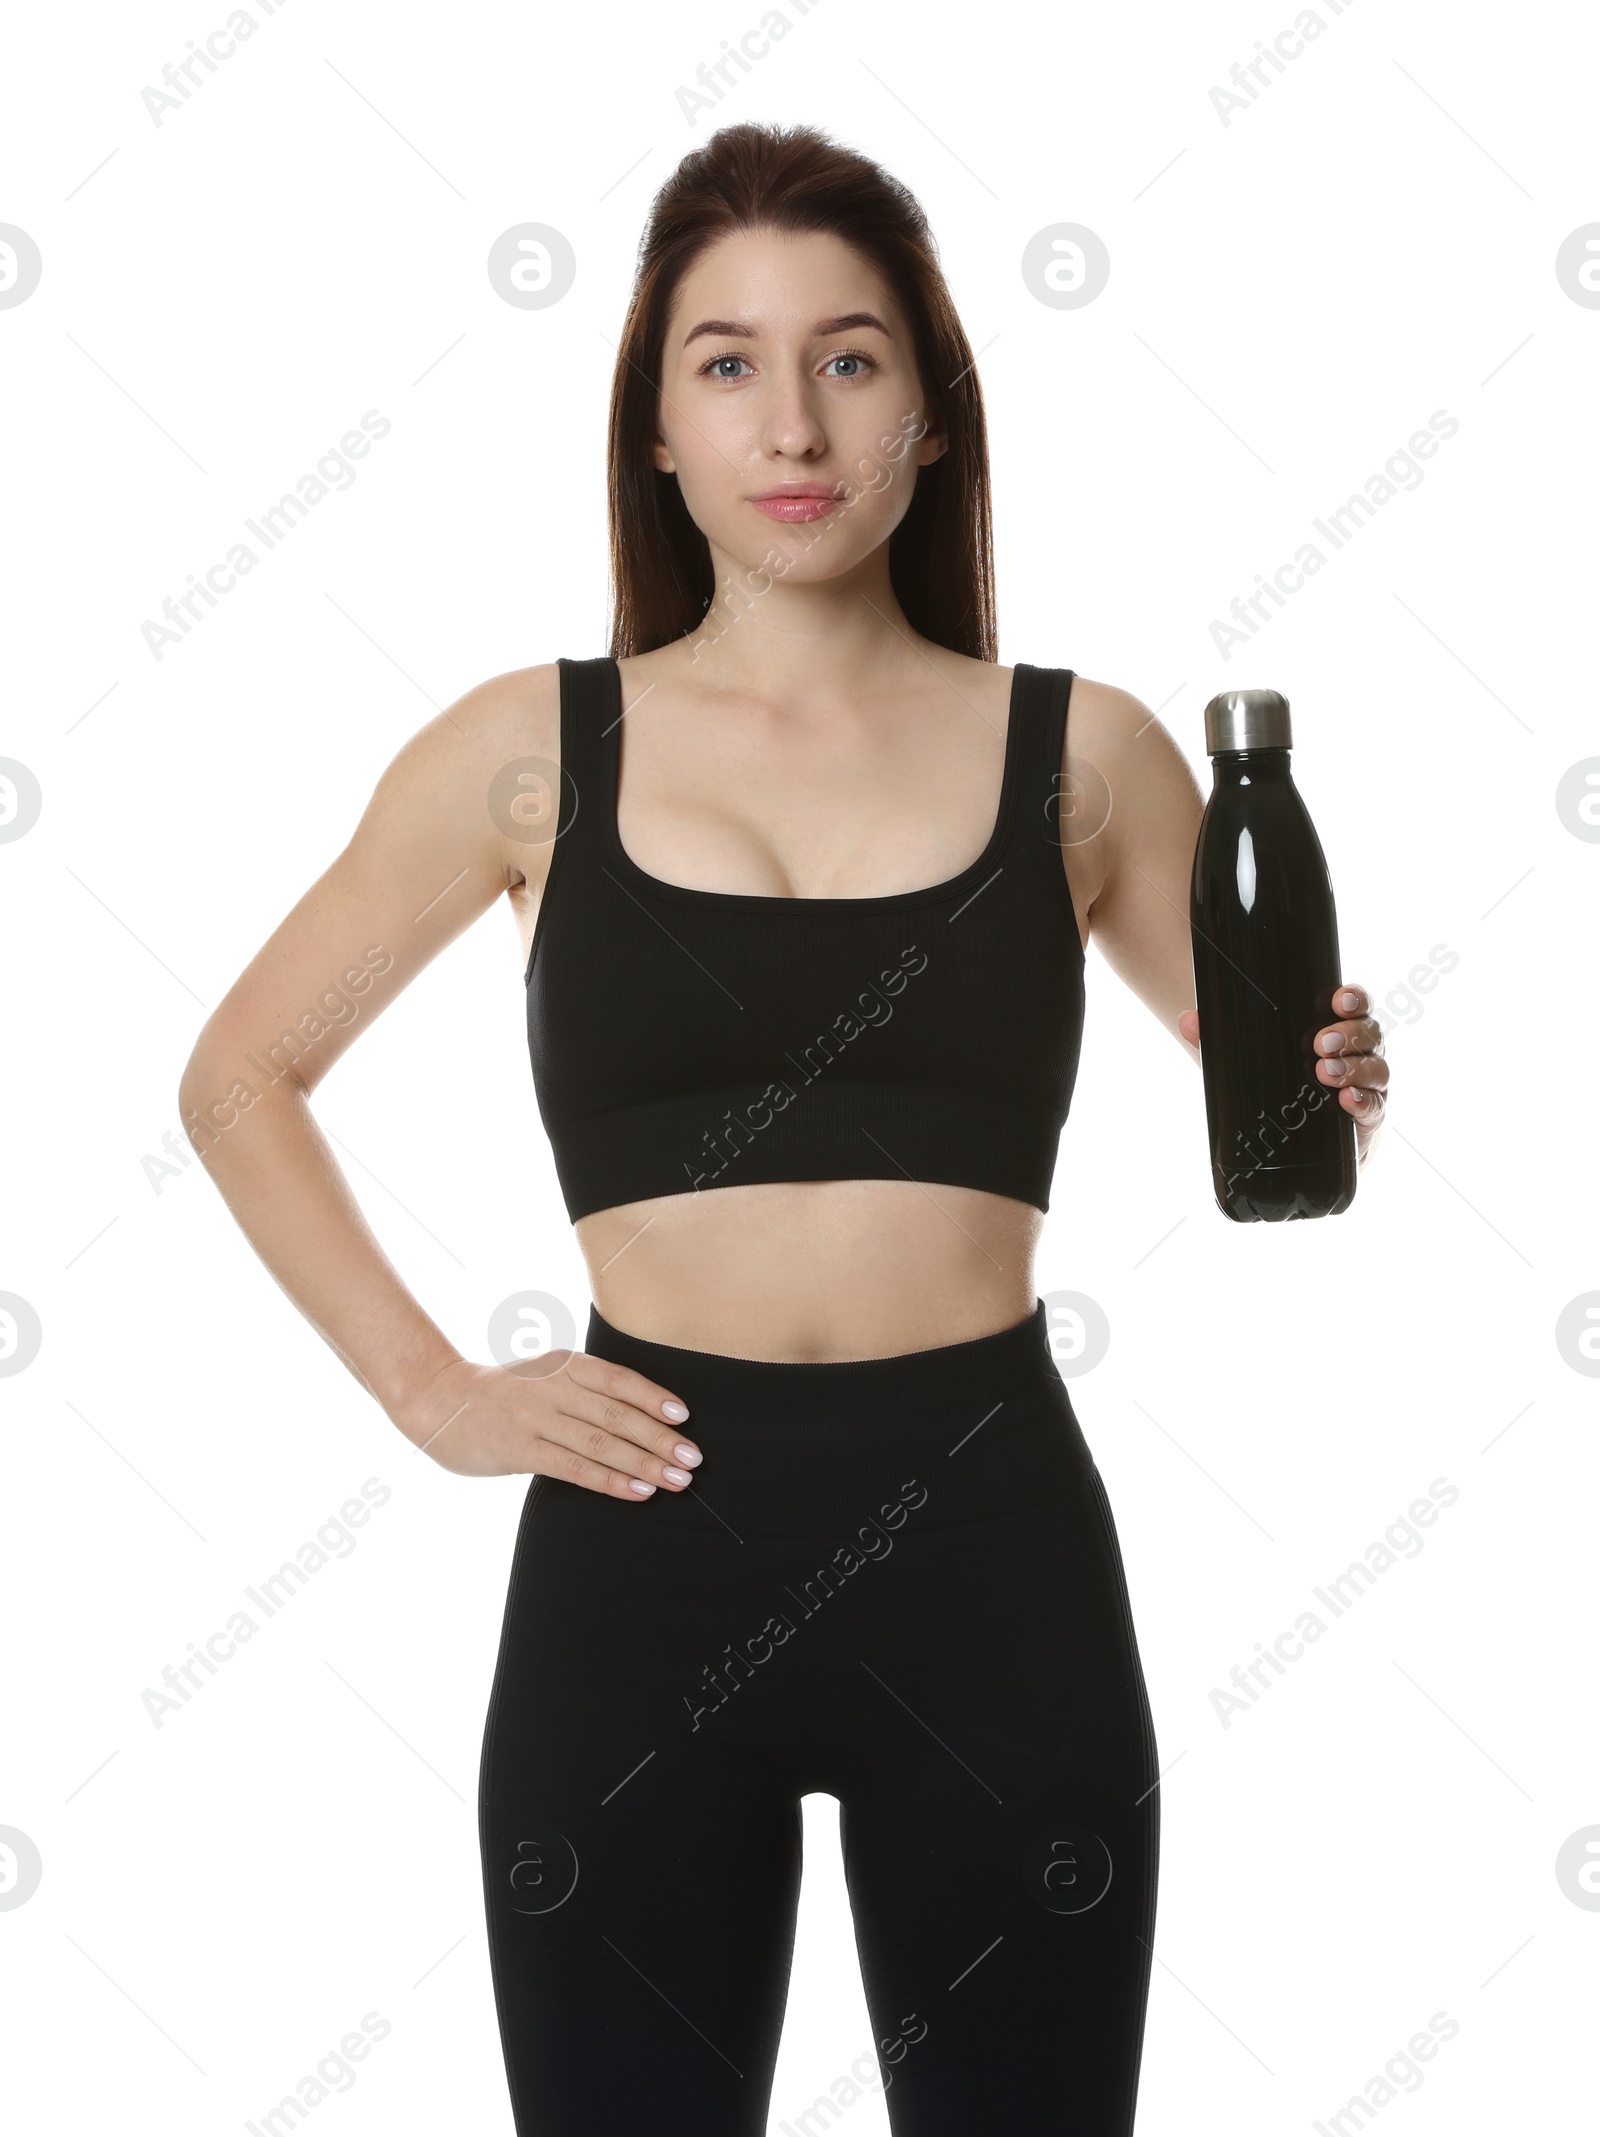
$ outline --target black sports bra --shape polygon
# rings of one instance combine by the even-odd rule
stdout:
[[[638,868],[623,849],[617,823],[622,705],[620,667],[604,658],[559,661],[561,781],[555,837],[526,973],[528,1033],[535,1091],[570,1221],[623,1203],[742,1183],[881,1178],[972,1186],[1047,1209],[1060,1132],[1070,1107],[1082,1035],[1085,963],[1056,820],[1072,670],[1015,666],[998,814],[983,853],[949,881],[880,897],[807,898],[718,892],[671,884]]]

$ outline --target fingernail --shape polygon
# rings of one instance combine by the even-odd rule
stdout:
[[[1326,1032],[1321,1035],[1318,1042],[1325,1053],[1342,1053],[1345,1045],[1345,1035],[1337,1032]]]
[[[1342,1078],[1346,1072],[1346,1064],[1342,1059],[1332,1058],[1324,1061],[1323,1065],[1327,1070],[1330,1076],[1337,1079]]]
[[[655,1485],[640,1479],[629,1479],[630,1487],[642,1496],[652,1495],[656,1489]]]
[[[692,1467],[699,1464],[702,1458],[700,1451],[685,1443],[678,1443],[674,1450],[680,1461]]]
[[[686,1420],[689,1414],[687,1407],[675,1399],[669,1399],[662,1403],[663,1414],[671,1421],[680,1422]]]
[[[690,1474],[685,1470],[668,1467],[664,1470],[664,1475],[669,1482],[679,1486],[687,1486],[692,1480]]]

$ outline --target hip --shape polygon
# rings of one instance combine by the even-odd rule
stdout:
[[[900,1528],[914,1511],[920,1529],[959,1527],[1074,1495],[1090,1480],[1094,1462],[1050,1349],[1043,1301],[1036,1298],[1026,1317],[983,1336],[890,1355],[834,1361],[754,1359],[657,1342],[617,1329],[592,1307],[584,1349],[671,1387],[690,1408],[688,1427],[703,1454],[692,1489],[634,1506],[607,1507],[638,1531],[704,1533],[727,1527],[744,1536],[819,1539],[858,1518]]]
[[[1121,1553],[1103,1483],[1051,1353],[1043,1299],[1024,1320],[979,1338],[884,1358],[829,1362],[760,1361],[665,1345],[618,1331],[594,1308],[584,1349],[670,1386],[684,1399],[703,1459],[689,1490],[633,1504],[542,1474],[532,1480],[517,1541],[495,1696],[500,1740],[539,1745],[618,1729],[599,1762],[622,1760],[629,1744],[700,1740],[713,1715],[724,1735],[733,1711],[753,1748],[787,1745],[804,1764],[816,1746],[875,1742],[875,1696],[976,1732],[991,1757],[1043,1770],[1088,1744],[1138,1792],[1151,1780],[1148,1711]]]

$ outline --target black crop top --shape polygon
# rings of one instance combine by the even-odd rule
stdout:
[[[1058,1144],[1074,1087],[1082,1032],[1085,963],[1056,820],[1072,670],[1015,666],[998,815],[981,856],[947,882],[879,897],[805,898],[705,891],[649,876],[623,850],[617,822],[622,706],[620,668],[605,658],[559,661],[561,782],[556,832],[526,974],[528,1033],[535,1091],[570,1221],[619,1204],[743,1183],[886,1177],[980,1188],[1047,1209]]]

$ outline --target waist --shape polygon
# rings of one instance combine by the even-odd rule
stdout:
[[[691,1411],[687,1427],[705,1457],[693,1488],[650,1501],[643,1518],[653,1528],[800,1536],[862,1522],[892,1532],[912,1523],[919,1532],[1026,1510],[1082,1490],[1094,1466],[1051,1351],[1044,1301],[1037,1297],[1024,1319],[982,1336],[888,1356],[845,1360],[763,1360],[661,1343],[616,1328],[592,1306],[584,1348],[591,1354],[638,1371],[679,1394]]]
[[[1026,1317],[1034,1303],[1033,1250],[1043,1222],[1036,1208],[1008,1197],[934,1181],[909,1179],[764,1183],[653,1199],[594,1213],[576,1226],[598,1309],[613,1325],[665,1343],[755,1360],[836,1362],[917,1351],[989,1334]]]

